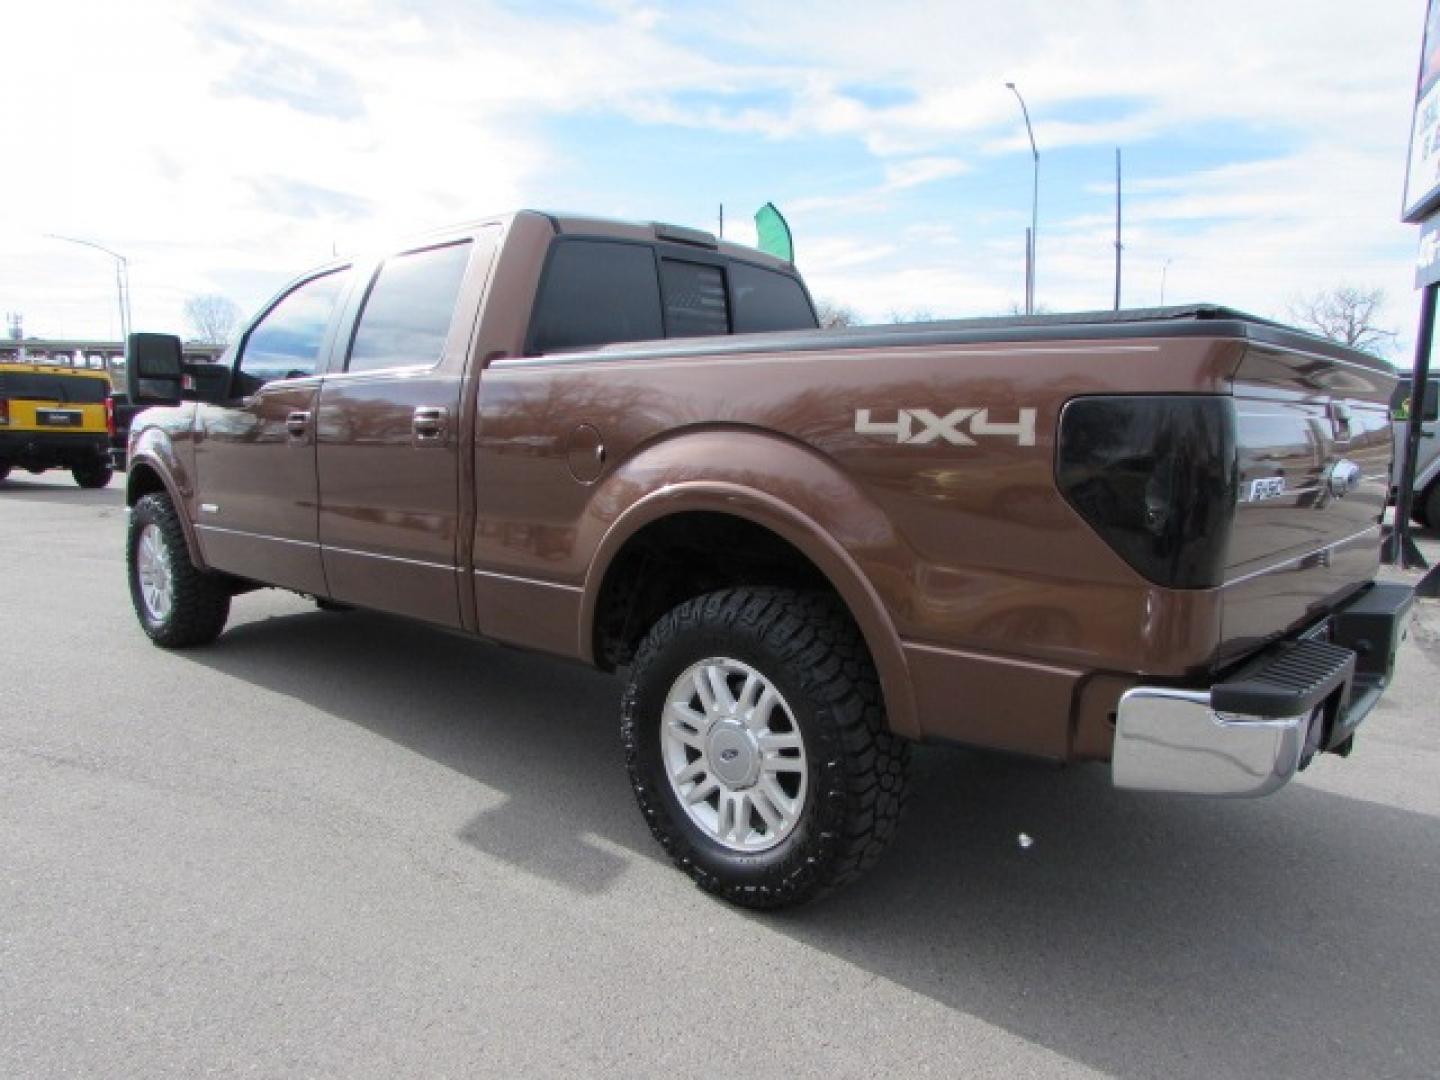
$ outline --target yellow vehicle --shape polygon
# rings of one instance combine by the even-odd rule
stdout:
[[[15,467],[35,473],[57,468],[69,469],[80,488],[100,488],[108,484],[113,474],[108,455],[113,416],[109,377],[102,371],[25,363],[0,362],[0,481]]]

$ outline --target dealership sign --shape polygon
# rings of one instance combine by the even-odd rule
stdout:
[[[1440,2],[1429,0],[1424,33],[1412,127],[1405,193],[1403,219],[1408,222],[1420,222],[1440,208]]]

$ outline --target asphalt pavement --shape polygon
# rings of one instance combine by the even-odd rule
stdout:
[[[54,473],[0,482],[0,1076],[828,1076],[1414,1077],[1440,1075],[1440,609],[1427,601],[1406,644],[1396,685],[1362,729],[1349,760],[1326,756],[1281,793],[1258,801],[1210,801],[1115,792],[1101,766],[1064,768],[940,747],[919,751],[912,808],[892,851],[865,881],[816,906],[776,915],[749,914],[708,898],[665,862],[634,807],[617,742],[619,681],[576,666],[365,613],[323,613],[299,597],[267,590],[236,599],[229,630],[212,648],[172,653],[152,647],[135,624],[123,573],[123,477],[93,493]]]

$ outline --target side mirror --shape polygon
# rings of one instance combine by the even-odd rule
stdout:
[[[189,363],[183,365],[182,392],[185,400],[217,404],[225,402],[229,396],[232,372],[230,364],[207,363]]]
[[[179,336],[150,333],[132,333],[127,340],[125,372],[127,396],[132,403],[149,402],[169,404],[176,404],[181,400],[182,378],[182,345]]]

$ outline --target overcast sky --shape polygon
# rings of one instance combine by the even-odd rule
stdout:
[[[792,221],[799,265],[816,293],[874,318],[922,309],[940,317],[1000,313],[1023,298],[1023,234],[1030,217],[1031,159],[1011,79],[1028,100],[1041,154],[1037,300],[1053,310],[1107,308],[1113,295],[1113,149],[1124,150],[1126,203],[1124,301],[1131,306],[1165,302],[1215,301],[1278,317],[1298,294],[1345,283],[1388,290],[1387,322],[1412,339],[1414,228],[1398,222],[1424,0],[1208,0],[1098,0],[917,3],[725,1],[700,4],[427,2],[51,3],[16,5],[7,14],[0,110],[8,153],[0,209],[0,309],[22,312],[29,335],[118,336],[112,262],[103,254],[45,238],[51,232],[92,239],[129,256],[136,328],[182,332],[181,305],[190,294],[222,292],[249,311],[304,267],[393,235],[530,205],[715,228],[718,204],[726,204],[727,237],[753,241],[752,213],[772,199]]]

